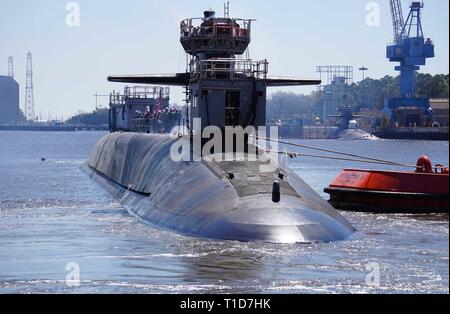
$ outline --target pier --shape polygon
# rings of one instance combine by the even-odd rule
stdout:
[[[87,131],[108,131],[109,127],[106,125],[91,125],[93,126],[87,125],[41,125],[38,124],[34,125],[0,125],[0,131],[37,131],[60,132],[66,132]]]
[[[397,128],[389,128],[379,129],[372,133],[380,138],[387,139],[415,140],[421,140],[444,141],[449,141],[449,128],[447,127],[432,128],[426,127],[401,127]]]

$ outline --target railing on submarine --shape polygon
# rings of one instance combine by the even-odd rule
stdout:
[[[131,132],[142,133],[170,133],[173,128],[182,125],[182,118],[181,114],[170,114],[168,115],[164,115],[159,117],[155,117],[133,118],[131,121]]]
[[[139,99],[144,98],[157,99],[161,98],[162,99],[170,97],[170,87],[153,86],[125,86],[124,90],[124,94],[125,98],[132,99]]]
[[[249,59],[239,59],[217,58],[216,59],[200,60],[192,60],[189,67],[191,80],[206,79],[232,79],[253,78],[265,80],[267,78],[268,68],[268,64],[267,60],[257,61],[253,61]]]
[[[153,87],[149,86],[125,86],[124,93],[113,91],[110,95],[109,99],[110,106],[121,106],[125,104],[126,100],[139,99],[162,99],[169,98],[170,94],[170,87],[163,87],[157,86]]]
[[[224,37],[237,38],[250,39],[251,31],[251,23],[253,20],[249,19],[219,18],[211,19],[211,22],[207,21],[203,18],[190,18],[180,22],[181,39],[208,37]]]

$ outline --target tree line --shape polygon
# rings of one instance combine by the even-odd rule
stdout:
[[[323,93],[319,91],[315,91],[308,95],[286,92],[277,92],[271,95],[267,101],[267,120],[271,121],[291,119],[297,117],[301,117],[305,124],[313,124],[317,117],[321,117],[322,106],[323,102]],[[348,91],[348,103],[353,106],[356,112],[363,108],[380,110],[384,107],[384,98],[399,97],[399,77],[386,76],[380,79],[367,78],[363,81],[357,82],[349,86]],[[449,99],[449,75],[440,74],[434,75],[419,73],[416,76],[416,89],[418,97],[442,98]],[[99,108],[90,113],[81,113],[70,118],[66,123],[74,125],[103,125],[108,124],[109,116],[107,108]]]
[[[303,116],[305,124],[313,123],[317,117],[321,116],[324,94],[319,91],[314,91],[309,95],[281,92],[274,93],[268,98],[267,105],[267,117],[268,121],[290,119],[297,116]],[[386,76],[380,79],[367,78],[363,81],[358,82],[351,84],[348,88],[348,104],[352,106],[356,112],[364,108],[372,110],[381,110],[384,106],[384,98],[399,97],[400,93],[399,88],[399,77]],[[429,74],[416,73],[416,97],[442,98],[449,99],[449,75],[439,74],[434,76]]]
[[[91,113],[80,113],[72,117],[65,122],[66,124],[73,125],[86,125],[93,126],[108,125],[109,123],[109,109],[105,108],[97,108]]]

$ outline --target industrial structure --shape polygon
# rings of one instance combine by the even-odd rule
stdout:
[[[322,121],[327,124],[338,112],[338,111],[351,105],[350,101],[351,101],[349,86],[353,83],[353,66],[340,66],[332,65],[330,66],[318,66],[315,71],[320,74],[322,84],[319,88],[323,92]]]
[[[19,84],[10,76],[0,76],[0,125],[12,125],[16,124],[19,120],[20,116],[19,91]]]
[[[444,127],[448,128],[450,126],[449,121],[449,99],[430,99],[430,105],[433,110],[434,122],[434,127]]]
[[[33,121],[36,119],[35,112],[34,94],[33,85],[33,74],[32,59],[32,55],[29,51],[27,54],[26,73],[25,99],[23,100],[25,101],[24,106],[24,114],[27,121]]]
[[[391,120],[400,126],[408,126],[413,125],[422,126],[426,126],[432,123],[433,115],[429,99],[416,97],[415,86],[415,79],[416,71],[420,69],[420,66],[426,64],[426,59],[434,57],[434,45],[430,38],[425,39],[423,32],[421,20],[421,11],[424,3],[416,1],[412,2],[406,22],[404,21],[401,3],[401,0],[390,0],[394,32],[394,43],[387,47],[387,57],[390,62],[398,62],[401,64],[394,69],[400,72],[400,96],[396,98],[385,99],[385,111],[391,115]]]
[[[157,86],[153,87],[145,86],[126,86],[123,93],[113,91],[109,97],[109,113],[110,129],[112,132],[119,131],[131,131],[140,132],[144,131],[150,133],[159,133],[170,132],[172,127],[178,125],[181,121],[173,114],[175,110],[169,111],[170,92],[170,88]]]

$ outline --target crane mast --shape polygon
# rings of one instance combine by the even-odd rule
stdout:
[[[426,60],[435,56],[433,42],[428,38],[424,38],[421,19],[421,11],[424,6],[422,2],[417,1],[413,1],[410,6],[410,11],[405,23],[403,17],[400,0],[390,0],[394,29],[395,43],[388,45],[386,55],[390,62],[394,62],[398,64],[394,69],[400,72],[400,97],[387,99],[385,108],[387,112],[391,112],[391,120],[401,125],[407,126],[411,124],[423,125],[428,124],[433,120],[433,115],[428,97],[416,97],[415,82],[416,73],[420,68],[420,66],[426,65]]]
[[[411,10],[408,16],[405,24],[402,30],[400,39],[413,38],[422,38],[424,37],[421,20],[421,10],[424,7],[423,3],[416,2],[411,6]]]

